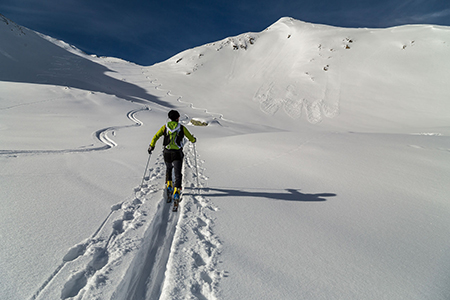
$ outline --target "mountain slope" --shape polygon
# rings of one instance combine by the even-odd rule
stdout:
[[[448,201],[450,170],[448,59],[449,28],[425,25],[380,29],[349,29],[324,26],[283,18],[261,33],[248,33],[185,51],[164,62],[146,68],[117,59],[89,56],[60,41],[34,33],[0,16],[0,40],[9,42],[0,44],[0,64],[9,67],[0,69],[0,161],[2,165],[0,173],[0,242],[5,246],[0,255],[0,299],[368,299],[448,299],[449,250],[450,206]],[[148,157],[147,148],[153,134],[167,121],[167,112],[174,108],[181,112],[181,120],[199,140],[185,147],[183,200],[178,213],[173,215],[163,196],[164,161],[160,150]],[[208,124],[194,127],[191,118]]]
[[[237,105],[254,108],[256,102],[262,111],[278,118],[298,119],[302,116],[310,122],[316,123],[326,119],[333,126],[349,130],[379,130],[380,126],[395,130],[411,128],[423,123],[433,127],[445,126],[448,120],[446,113],[449,109],[448,97],[450,92],[445,83],[450,79],[448,70],[450,62],[447,58],[450,45],[448,28],[436,26],[407,26],[385,29],[345,29],[306,23],[288,18],[283,18],[263,32],[245,34],[183,52],[156,66],[163,73],[167,70],[178,73],[187,86],[194,85],[203,96],[189,95],[189,101],[201,107],[208,103],[210,110],[225,103],[214,99],[225,93],[226,106],[233,107]],[[229,90],[242,92],[237,98],[233,93],[227,94]],[[378,129],[370,128],[373,121],[377,123]],[[340,114],[339,121],[334,117]]]

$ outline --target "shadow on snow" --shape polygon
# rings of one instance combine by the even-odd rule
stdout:
[[[170,103],[163,101],[153,95],[148,94],[146,90],[134,84],[107,75],[107,73],[116,73],[116,72],[83,56],[77,55],[43,38],[33,31],[23,28],[21,34],[15,34],[9,31],[6,37],[9,42],[2,46],[0,50],[0,64],[2,67],[0,71],[0,81],[52,85],[70,87],[94,92],[98,92],[113,95],[129,101],[145,104],[152,102],[168,107],[173,107]],[[0,22],[0,25],[5,25]]]
[[[327,201],[326,197],[327,198],[337,196],[333,193],[324,193],[312,194],[304,193],[300,192],[300,189],[292,189],[276,190],[270,191],[270,189],[262,189],[260,190],[256,189],[251,191],[247,190],[242,190],[234,188],[203,188],[202,191],[206,192],[205,196],[212,197],[248,197],[265,198],[275,200],[291,201],[312,202],[318,202]],[[193,189],[194,192],[196,189]]]

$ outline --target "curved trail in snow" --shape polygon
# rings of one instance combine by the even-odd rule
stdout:
[[[199,111],[205,114],[211,116],[212,120],[207,121],[213,123],[217,123],[218,125],[226,127],[227,126],[222,123],[225,122],[232,124],[237,125],[238,128],[245,124],[238,121],[225,118],[224,114],[210,111],[206,108],[195,107],[194,103],[183,101],[183,95],[177,95],[173,94],[171,90],[167,89],[163,89],[163,84],[157,83],[159,78],[151,78],[150,76],[146,76],[146,79],[152,84],[154,89],[165,92],[165,97],[176,97],[176,101],[195,111]],[[259,132],[263,128],[266,130],[275,131],[279,131],[279,129],[274,127],[257,125],[248,123],[244,126],[252,131],[250,132]],[[146,70],[143,70],[142,73],[145,74]],[[189,120],[189,117],[186,113],[185,115]]]
[[[179,95],[172,94],[172,90],[167,90],[162,88],[163,84],[159,83],[160,84],[157,83],[158,79],[157,78],[151,79],[148,75],[146,78],[148,79],[150,83],[155,85],[153,89],[159,90],[164,92],[165,91],[167,96],[172,97],[177,97],[176,101],[185,105],[194,110],[197,110],[210,115],[212,116],[214,120],[218,119],[224,121],[234,123],[238,123],[236,122],[225,118],[223,114],[219,113],[211,112],[206,108],[195,107],[193,103],[184,101],[182,99],[183,96]],[[143,73],[145,72],[144,70]]]
[[[127,113],[127,118],[131,121],[135,123],[131,125],[118,126],[114,126],[101,129],[97,131],[93,134],[96,139],[103,144],[103,146],[93,147],[94,146],[82,147],[73,149],[51,150],[0,150],[0,155],[5,156],[10,156],[14,157],[18,155],[31,155],[50,154],[54,154],[77,153],[84,152],[101,151],[110,149],[117,146],[117,143],[113,139],[108,136],[109,133],[118,130],[131,127],[138,127],[144,125],[141,121],[137,119],[135,115],[139,112],[146,110],[151,110],[148,106],[141,108],[133,110]]]
[[[154,164],[149,166],[148,172],[140,186],[134,189],[133,197],[113,206],[103,221],[90,237],[70,248],[60,263],[33,295],[32,300],[48,299],[49,294],[62,299],[95,299],[107,295],[108,299],[146,300],[151,299],[216,299],[219,292],[218,283],[224,275],[218,269],[221,244],[214,232],[213,212],[217,210],[208,198],[199,194],[200,188],[198,179],[206,180],[201,163],[193,152],[193,145],[189,143],[185,148],[184,178],[183,182],[184,194],[177,213],[171,211],[172,204],[168,204],[161,190],[165,169],[162,153],[156,157]],[[117,146],[116,142],[108,135],[111,131],[144,124],[136,117],[137,112],[150,109],[146,107],[130,111],[126,117],[135,124],[126,126],[107,127],[94,133],[96,139],[105,144],[100,147],[83,149],[20,152],[31,154],[67,153],[105,150]],[[12,152],[4,153],[0,154],[12,155]],[[184,274],[180,281],[180,271]],[[116,281],[119,273],[120,281]],[[115,283],[109,285],[103,282]]]
[[[145,183],[135,191],[135,196],[113,206],[104,220],[90,237],[68,249],[61,262],[32,296],[30,300],[40,300],[52,298],[57,294],[59,299],[95,299],[104,297],[117,300],[128,299],[132,300],[165,299],[200,299],[211,300],[216,299],[219,292],[218,284],[224,273],[217,270],[219,260],[221,244],[214,232],[213,212],[217,210],[205,196],[197,194],[196,178],[206,179],[202,166],[195,172],[196,158],[193,153],[193,144],[188,144],[186,150],[183,186],[185,186],[183,198],[177,213],[171,212],[172,204],[167,203],[160,186],[166,173],[162,154],[158,155],[154,164],[145,178]],[[132,259],[126,263],[122,261],[131,254]],[[113,282],[111,286],[99,283],[106,282]],[[120,274],[120,282],[117,278],[115,274]],[[180,281],[179,272],[184,274]]]

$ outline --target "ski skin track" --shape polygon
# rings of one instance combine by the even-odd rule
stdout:
[[[117,285],[111,299],[119,300],[124,299],[137,300],[160,299],[166,284],[167,272],[172,268],[170,258],[176,244],[177,230],[180,226],[180,220],[184,205],[179,205],[177,211],[173,211],[173,203],[168,203],[164,188],[163,196],[158,205],[157,211],[152,220],[150,227],[146,229],[141,250],[137,252],[130,265],[125,272],[121,282]],[[142,122],[134,116],[139,112],[152,109],[146,106],[127,112],[127,118],[135,124],[130,125],[109,127],[97,131],[93,135],[105,146],[92,148],[42,151],[38,150],[0,150],[0,155],[25,154],[54,154],[83,152],[107,150],[117,146],[115,142],[107,136],[108,132],[122,128],[143,126]],[[61,263],[33,295],[30,299],[41,299],[42,294],[68,263],[77,260],[79,256],[84,256],[87,248],[91,246],[92,240],[101,232],[108,221],[116,210],[121,210],[122,203],[113,206],[109,214],[91,237],[84,241],[72,247],[66,255]],[[86,269],[79,272],[73,277],[68,279],[61,295],[62,299],[71,298],[72,294],[77,299],[83,299],[86,284],[79,284],[76,275],[90,273],[88,279],[100,269],[90,270]],[[114,232],[109,236],[103,249],[108,260],[108,245],[121,232],[114,228]],[[182,168],[185,174],[185,166],[190,164],[186,155],[185,157],[186,162]],[[71,287],[66,290],[67,284],[73,284],[80,287]],[[184,180],[183,184],[193,186],[191,182]],[[192,201],[196,202],[193,197],[187,197]],[[168,93],[166,97],[174,97]],[[177,97],[179,102],[181,97]],[[76,254],[72,254],[73,249]]]
[[[156,214],[151,226],[147,231],[144,238],[144,244],[141,250],[136,256],[127,273],[124,277],[124,281],[119,285],[115,294],[112,299],[116,300],[125,299],[134,300],[159,299],[164,281],[164,275],[174,237],[179,215],[171,212],[171,206],[167,201],[164,196],[159,204],[158,211]],[[127,289],[124,295],[119,291]]]
[[[64,256],[63,261],[48,278],[41,286],[33,295],[30,299],[31,300],[39,299],[38,298],[40,294],[51,282],[59,273],[67,263],[76,260],[79,256],[83,255],[90,241],[94,240],[98,234],[104,227],[105,225],[112,216],[113,212],[120,209],[121,203],[114,205],[109,213],[102,223],[86,242],[81,243],[71,248],[68,253]],[[76,249],[80,247],[84,249],[80,251],[75,255],[71,254],[71,250]],[[113,233],[109,238],[107,246],[112,237]]]
[[[168,268],[169,258],[172,252],[172,246],[174,243],[175,235],[181,215],[178,211],[181,206],[177,205],[177,210],[175,210],[175,203],[168,194],[166,189],[163,189],[163,196],[158,205],[157,211],[151,225],[146,231],[142,248],[136,255],[125,275],[123,280],[117,288],[111,299],[114,300],[120,300],[124,299],[131,300],[137,300],[160,299],[165,282],[165,274]],[[184,166],[182,171],[185,172]]]
[[[143,125],[143,122],[136,118],[136,113],[146,110],[150,111],[152,109],[147,106],[132,110],[127,113],[127,118],[135,123],[131,125],[111,127],[99,130],[95,134],[96,138],[101,142],[105,144],[104,146],[85,149],[57,150],[16,150],[0,150],[0,155],[5,154],[11,155],[12,154],[51,154],[70,153],[85,152],[107,150],[118,145],[114,141],[107,137],[107,133],[112,130],[117,130],[121,128],[135,127],[139,127]],[[84,254],[84,250],[73,257],[69,258],[67,253],[62,262],[33,294],[30,298],[30,300],[38,299],[41,293],[52,281],[60,272],[68,262],[74,261],[78,257]],[[121,203],[113,206],[108,214],[101,224],[88,240],[93,240],[102,229],[111,217],[114,211],[119,210]],[[113,232],[110,236],[105,247],[106,248],[111,240],[118,232]],[[88,243],[88,242],[82,244],[86,248]],[[74,246],[77,247],[81,245],[81,244]]]
[[[143,243],[141,249],[136,253],[135,257],[127,269],[126,274],[113,295],[110,299],[132,299],[137,300],[154,299],[158,299],[161,293],[164,282],[167,264],[174,239],[176,229],[179,218],[179,214],[171,212],[172,205],[168,203],[163,189],[156,211],[149,228],[147,228],[143,236]],[[86,249],[97,242],[94,241],[99,233],[104,227],[115,211],[123,210],[124,201],[111,207],[111,211],[93,235],[85,241],[73,246],[64,257],[62,262],[34,294],[30,299],[43,299],[41,294],[59,274],[66,264],[76,260],[80,257],[85,255]],[[61,299],[66,299],[76,297],[73,299],[85,299],[83,295],[83,291],[87,285],[87,281],[94,276],[96,272],[103,268],[107,263],[102,264],[96,269],[92,268],[92,262],[96,263],[95,258],[86,266],[85,270],[77,268],[77,273],[67,280],[61,293]],[[99,257],[108,258],[109,246],[114,239],[123,232],[119,228],[115,228],[115,224],[122,219],[118,219],[113,224],[113,230],[106,241],[106,244],[97,251],[106,254]],[[124,282],[127,288],[125,296],[122,292]],[[161,175],[155,175],[151,178],[161,180]],[[161,163],[157,160],[154,167]],[[144,257],[144,263],[142,263],[141,257]],[[117,290],[119,293],[117,297]]]
[[[213,205],[210,200],[200,195],[200,188],[199,177],[207,178],[198,167],[199,159],[194,145],[190,143],[185,147],[186,153],[183,166],[183,186],[189,189],[197,189],[197,195],[191,194],[186,198],[180,196],[180,201],[184,200],[179,206],[177,211],[172,214],[180,213],[172,241],[172,246],[168,249],[168,262],[165,268],[165,277],[161,285],[162,289],[157,298],[144,298],[143,300],[152,299],[189,299],[193,298],[209,300],[217,300],[221,293],[218,287],[220,279],[226,276],[226,272],[218,270],[217,266],[221,250],[221,241],[215,234],[213,228],[211,228],[212,220],[205,211],[216,211],[219,209]],[[180,246],[184,243],[180,241],[190,237],[186,236],[186,231],[194,232],[195,248],[190,250],[194,256],[181,263],[190,263],[196,266],[196,271],[190,270],[185,276],[189,278],[190,283],[190,287],[186,286],[182,283],[174,289],[172,285],[174,280],[173,276],[183,270],[176,270],[180,268],[175,257],[179,256]],[[171,90],[164,90],[161,83],[157,83],[158,79],[150,75],[146,77],[156,90],[166,91],[165,97],[174,97],[178,103],[187,105],[190,109],[197,110],[212,116],[214,120],[220,120],[232,123],[237,123],[234,121],[225,119],[223,114],[210,112],[206,109],[194,107],[194,104],[182,101],[183,96],[179,95],[174,95]],[[193,218],[197,220],[199,224],[184,224],[184,218]],[[195,160],[196,174],[185,172],[189,169],[194,170],[194,164],[191,160]],[[197,265],[202,259],[208,263]],[[142,74],[146,76],[147,70],[142,69]],[[185,115],[185,119],[189,120],[189,116]],[[206,233],[204,237],[200,231]],[[193,187],[196,180],[197,186]],[[195,207],[195,212],[190,212]],[[186,210],[185,206],[191,206]]]
[[[179,230],[184,231],[180,222],[181,218],[186,218],[183,204],[186,199],[178,206],[179,212],[173,212],[173,201],[168,203],[166,189],[164,189],[154,219],[144,235],[142,248],[136,255],[125,274],[121,283],[117,286],[116,291],[111,298],[111,300],[142,300],[167,299],[167,288],[171,289],[170,287],[171,283],[167,281],[167,275],[171,276],[172,269],[177,268],[174,264],[173,257],[178,253],[177,249],[180,245],[180,235]],[[193,189],[193,182],[194,177],[192,172],[187,172],[187,168],[193,170],[193,165],[191,160],[195,159],[190,150],[186,147],[185,163],[183,165],[183,172],[185,175],[183,181],[183,186],[189,186]],[[200,291],[195,292],[195,295],[204,299],[216,299],[215,295],[217,282],[215,282],[213,288],[211,285],[209,293],[204,294]],[[208,266],[199,266],[202,268],[210,268],[215,269],[215,255],[219,254],[215,249],[210,257],[205,257],[205,261],[210,261]],[[193,202],[195,206],[199,205],[203,207],[206,203],[200,204],[193,194],[188,196],[189,202]],[[192,228],[193,232],[201,231],[205,225],[202,225],[197,228]],[[200,216],[196,220],[205,219],[204,224],[209,223],[207,218]],[[209,275],[198,275],[201,282]],[[197,278],[192,278],[194,281],[194,286],[199,286]],[[202,239],[196,241],[202,245]],[[220,275],[214,276],[211,273],[211,277],[221,277]],[[212,241],[214,245],[218,242]],[[192,177],[190,181],[186,179]]]

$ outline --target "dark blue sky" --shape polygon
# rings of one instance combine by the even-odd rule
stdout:
[[[184,50],[247,32],[260,32],[282,17],[287,16],[303,21],[345,27],[388,27],[409,24],[433,24],[450,26],[450,0],[277,0],[242,0],[238,1],[208,0],[75,0],[0,0],[0,13],[18,24],[62,40],[79,48],[90,54],[119,57],[143,65],[150,65],[164,60]]]

